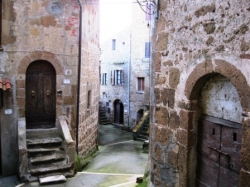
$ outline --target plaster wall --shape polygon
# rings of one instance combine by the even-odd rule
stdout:
[[[241,162],[242,166],[240,173],[240,177],[239,186],[246,186],[248,179],[250,170],[249,165],[250,161],[247,157],[249,148],[249,104],[249,76],[250,68],[249,64],[250,56],[250,35],[249,26],[250,5],[249,1],[202,1],[198,0],[188,1],[175,1],[159,0],[159,14],[154,32],[153,41],[153,60],[152,71],[156,73],[151,75],[154,90],[151,101],[155,101],[155,106],[152,106],[151,119],[151,181],[154,186],[195,186],[196,158],[197,122],[200,115],[203,111],[212,115],[241,123],[243,132]],[[207,97],[209,103],[199,104],[201,89],[206,90],[209,82],[211,86],[211,91],[201,97]],[[226,76],[226,81],[222,80],[218,82],[210,83],[209,79],[218,75]],[[219,89],[215,86],[222,87],[224,91],[217,94]],[[229,93],[232,97],[226,99],[225,93]],[[207,106],[202,112],[200,105]],[[211,112],[210,109],[216,109],[217,113]],[[221,109],[225,108],[224,113]]]

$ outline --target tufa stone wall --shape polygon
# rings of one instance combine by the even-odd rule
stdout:
[[[250,17],[250,2],[246,0],[240,1],[214,1],[210,0],[206,1],[195,0],[189,1],[159,0],[159,14],[154,32],[153,41],[153,64],[151,68],[154,73],[151,77],[154,88],[153,97],[151,97],[151,103],[155,102],[151,109],[151,143],[150,147],[151,175],[151,181],[153,186],[195,186],[196,170],[196,160],[197,122],[201,114],[205,114],[209,106],[206,102],[203,103],[200,101],[216,102],[212,99],[221,100],[223,96],[226,106],[227,112],[225,119],[236,111],[228,108],[230,102],[239,109],[237,116],[229,120],[241,122],[243,134],[241,150],[241,163],[242,167],[239,176],[239,186],[248,186],[248,181],[250,169],[249,144],[250,96],[249,82],[250,64],[250,33],[249,29]],[[206,92],[206,85],[209,86],[214,84],[223,88],[222,94],[215,97],[213,92]],[[224,95],[226,91],[237,93],[240,97],[230,100],[226,100]],[[218,104],[218,117],[224,118],[222,108]],[[223,76],[227,86],[222,86],[224,83],[218,80],[220,76]],[[212,102],[211,107],[217,107]],[[209,82],[211,77],[214,81]],[[209,115],[215,115],[213,112]],[[201,95],[201,90],[204,95]]]
[[[75,137],[76,129],[76,115],[78,79],[79,33],[80,7],[77,0],[46,0],[42,1],[36,0],[32,1],[28,0],[22,0],[13,1],[3,0],[2,27],[2,39],[3,51],[0,52],[0,73],[3,78],[7,77],[11,79],[12,89],[9,94],[5,94],[4,99],[9,102],[1,109],[2,129],[6,129],[5,134],[1,130],[2,150],[2,157],[3,169],[2,167],[3,175],[16,173],[17,169],[9,166],[17,162],[17,151],[16,140],[17,134],[16,127],[17,119],[25,117],[25,90],[26,70],[30,63],[36,60],[45,60],[49,62],[54,66],[56,73],[56,118],[63,115],[67,116],[70,121],[71,126],[72,136]],[[81,2],[83,8],[82,33],[82,51],[80,110],[79,141],[79,149],[82,155],[96,147],[99,86],[99,79],[98,75],[99,63],[99,27],[98,0],[87,0]],[[87,92],[91,90],[91,106],[88,111],[86,110],[87,96]],[[4,114],[5,108],[13,108],[13,113],[9,115]],[[9,144],[4,144],[2,140],[7,140],[6,135],[9,134]],[[13,147],[9,151],[6,147]],[[8,154],[13,156],[8,158]],[[5,168],[13,168],[8,170]]]

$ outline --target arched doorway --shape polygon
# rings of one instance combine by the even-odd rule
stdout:
[[[118,99],[114,101],[114,123],[119,124],[123,124],[124,122],[124,107],[122,102]]]
[[[56,73],[54,68],[50,62],[43,60],[38,60],[31,63],[28,67],[26,73],[26,101],[25,110],[26,124],[27,122],[26,128],[51,128],[55,126],[56,108],[56,101],[55,97],[56,89]]]
[[[224,186],[231,187],[239,185],[239,175],[241,167],[240,160],[240,155],[242,135],[242,129],[241,125],[242,117],[242,109],[239,96],[236,89],[226,77],[218,74],[209,78],[201,90],[199,101],[199,108],[202,113],[198,123],[197,153],[196,182],[196,187],[203,186],[220,187]]]
[[[143,115],[144,110],[142,109],[141,109],[137,111],[136,122],[136,124],[139,122]]]

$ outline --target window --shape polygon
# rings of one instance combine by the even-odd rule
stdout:
[[[144,91],[144,77],[138,77],[137,80],[137,91]]]
[[[107,73],[103,73],[102,76],[101,84],[103,85],[107,85]]]
[[[91,105],[91,91],[88,91],[87,100],[87,109],[89,109]]]
[[[151,54],[151,42],[146,42],[145,45],[145,58],[150,58]]]
[[[116,50],[116,39],[112,39],[112,50]]]
[[[121,70],[113,70],[115,71],[111,71],[111,84],[114,85],[122,85],[123,83],[123,71]]]

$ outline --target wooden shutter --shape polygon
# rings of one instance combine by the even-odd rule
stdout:
[[[122,86],[124,82],[124,74],[122,70],[120,70],[121,72],[120,71],[121,79],[120,77],[121,83]]]

